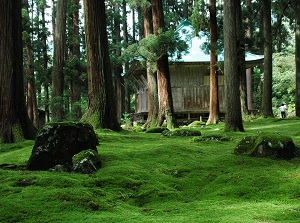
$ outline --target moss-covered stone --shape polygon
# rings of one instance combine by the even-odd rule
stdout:
[[[238,144],[234,150],[234,153],[238,155],[242,154],[251,156],[260,157],[280,158],[285,159],[290,159],[296,157],[298,153],[298,149],[293,142],[292,138],[287,136],[276,134],[266,133],[262,133],[255,137],[249,136],[242,139]]]
[[[88,124],[75,122],[64,122],[62,123],[50,123],[43,126],[39,132],[33,148],[31,156],[28,162],[27,168],[31,170],[46,170],[55,166],[59,164],[62,165],[72,165],[72,157],[83,150],[90,149],[97,151],[98,139],[94,131],[92,126]]]
[[[201,136],[201,132],[197,130],[189,129],[176,129],[173,131],[166,130],[162,132],[162,135],[165,136]]]
[[[100,169],[101,165],[100,157],[99,156],[97,152],[97,151],[89,149],[90,150],[84,150],[79,153],[74,155],[72,159],[73,166],[73,170],[76,172],[88,174]]]

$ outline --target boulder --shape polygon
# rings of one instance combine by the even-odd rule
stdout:
[[[101,165],[100,157],[99,157],[98,153],[94,150],[88,149],[90,150],[84,150],[79,153],[74,155],[72,159],[73,167],[73,171],[80,173],[88,174],[100,169]]]
[[[243,138],[238,144],[234,150],[234,153],[238,155],[246,155],[258,157],[280,158],[281,159],[290,159],[298,156],[299,152],[298,148],[295,145],[291,137],[286,136],[274,133],[261,133],[257,136],[248,136]]]
[[[32,153],[29,160],[27,165],[27,169],[32,170],[48,170],[49,168],[53,168],[57,165],[72,166],[72,157],[76,154],[84,150],[90,149],[97,152],[98,139],[91,125],[82,123],[74,122],[65,122],[61,123],[50,123],[43,126],[39,132],[33,148]]]

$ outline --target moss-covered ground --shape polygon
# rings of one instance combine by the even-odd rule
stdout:
[[[31,153],[34,141],[26,141],[21,143],[9,145],[0,144],[0,222],[22,222],[26,223],[47,222],[80,222],[139,223],[143,222],[180,223],[219,222],[223,223],[288,222],[299,222],[300,216],[300,159],[296,158],[288,161],[233,155],[234,148],[243,137],[249,135],[255,135],[259,132],[275,132],[292,137],[296,145],[300,147],[300,119],[259,119],[252,122],[243,123],[246,131],[226,134],[231,140],[222,141],[208,136],[223,135],[224,124],[213,125],[199,128],[205,140],[195,140],[195,137],[186,137],[180,136],[164,137],[157,133],[131,132],[125,131],[118,133],[107,131],[97,131],[100,141],[98,149],[103,165],[102,169],[91,175],[42,171],[28,171],[23,169]]]

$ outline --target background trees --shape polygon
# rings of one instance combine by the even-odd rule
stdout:
[[[38,123],[38,110],[40,121],[49,121],[49,113],[53,120],[80,120],[83,111],[91,105],[90,95],[88,98],[88,79],[85,53],[87,45],[84,36],[87,29],[83,24],[83,12],[82,7],[83,1],[77,0],[55,0],[51,1],[39,0],[29,1],[23,0],[23,29],[24,69],[26,85],[25,90],[27,108],[30,119],[38,126],[43,123]],[[245,43],[248,51],[255,53],[266,53],[265,69],[254,68],[254,75],[248,75],[253,82],[249,84],[254,90],[252,105],[252,109],[260,109],[264,117],[271,117],[272,113],[277,114],[278,105],[283,101],[287,102],[291,114],[295,106],[296,115],[299,116],[299,55],[299,13],[295,13],[299,7],[298,1],[271,0],[253,1],[247,0],[245,4],[236,3],[242,7],[241,21],[247,21],[247,28],[241,25],[237,27],[243,34],[246,29],[251,31]],[[105,92],[108,102],[113,101],[110,95],[118,95],[114,104],[118,110],[117,117],[120,122],[123,112],[132,112],[133,108],[129,106],[134,94],[129,81],[124,79],[122,75],[128,70],[132,58],[126,59],[123,53],[124,49],[131,43],[141,42],[147,31],[145,24],[147,11],[144,6],[149,5],[149,1],[121,1],[109,0],[103,7],[107,11],[100,16],[107,19],[107,47],[106,51],[112,62],[110,68],[109,92]],[[208,34],[210,29],[217,28],[217,46],[223,46],[224,28],[223,19],[224,11],[222,1],[216,0],[216,25],[209,25],[209,12],[208,1],[199,0],[195,1],[179,1],[152,1],[154,8],[159,4],[159,10],[165,12],[157,14],[160,29],[175,29],[184,17],[191,19],[197,28]],[[288,66],[289,74],[294,72],[294,76],[288,79],[294,81],[289,85],[292,89],[283,88],[285,76],[281,78],[277,70],[283,70],[278,64],[285,67],[286,62],[280,57],[294,56],[295,51],[296,66]],[[172,100],[167,97],[162,100],[161,108],[165,106],[171,108],[166,110],[171,111]],[[264,20],[270,25],[268,29],[263,28],[263,15],[270,17],[271,12],[274,20]],[[208,41],[204,46],[209,54],[209,49],[216,49],[216,55],[220,50]],[[215,112],[211,110],[210,115],[209,123],[216,123],[210,119]],[[55,31],[65,22],[65,27],[60,31]],[[265,34],[267,38],[262,38],[262,30],[268,30]],[[54,17],[65,13],[62,19]],[[276,73],[270,75],[273,67],[275,67]],[[163,112],[158,124],[167,113]],[[57,41],[60,32],[63,39]],[[265,39],[268,47],[263,49]],[[271,64],[272,60],[277,62],[275,66]],[[260,71],[264,71],[264,77],[261,76]],[[149,90],[151,81],[148,76]],[[167,84],[161,89],[168,89]],[[57,6],[63,2],[63,7]],[[51,22],[56,25],[51,28]],[[267,4],[267,8],[261,7]],[[282,71],[282,75],[288,72]],[[236,39],[241,40],[242,36]],[[215,108],[211,105],[211,109]]]

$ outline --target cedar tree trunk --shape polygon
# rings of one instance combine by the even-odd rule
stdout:
[[[28,116],[25,104],[23,74],[23,57],[22,34],[21,2],[21,0],[10,1],[4,0],[0,0],[0,80],[0,143],[12,143],[24,139],[35,139],[36,130],[33,125]]]
[[[239,1],[235,0],[226,0],[224,3],[224,69],[225,107],[225,131],[244,131],[242,122],[241,107],[240,99],[239,82],[240,81],[238,72],[237,71],[238,62],[237,53],[237,41],[236,18],[236,8]]]
[[[85,31],[87,56],[88,78],[88,107],[81,121],[86,121],[92,124],[96,128],[108,128],[114,130],[119,130],[121,125],[117,122],[116,99],[113,82],[108,47],[108,41],[106,29],[106,17],[104,0],[92,1],[88,0],[84,0]]]

